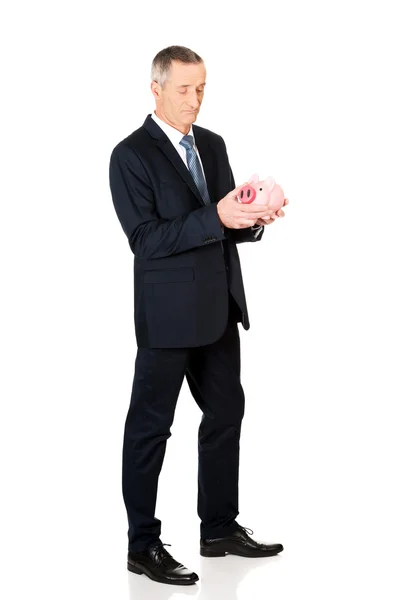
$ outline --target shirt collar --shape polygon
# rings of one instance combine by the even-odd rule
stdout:
[[[168,137],[172,143],[176,146],[179,144],[183,137],[183,135],[180,131],[168,124],[162,120],[156,115],[154,110],[151,116]],[[192,126],[191,124],[189,132],[185,135],[192,135],[195,144],[195,140]]]

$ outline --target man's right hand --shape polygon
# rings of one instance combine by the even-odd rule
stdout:
[[[253,226],[257,221],[257,219],[262,218],[267,220],[271,218],[272,213],[268,209],[268,207],[252,203],[246,204],[239,202],[237,198],[240,190],[246,183],[240,185],[230,192],[222,199],[217,204],[217,209],[220,220],[224,226],[234,229],[239,229]]]

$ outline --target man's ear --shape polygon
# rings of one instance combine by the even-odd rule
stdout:
[[[153,96],[157,99],[161,98],[160,97],[160,86],[157,82],[153,80],[150,85]]]

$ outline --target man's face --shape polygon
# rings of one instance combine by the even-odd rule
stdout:
[[[156,83],[152,81],[151,88],[156,100],[156,115],[180,131],[184,134],[188,133],[191,124],[195,122],[203,99],[206,76],[206,71],[203,63],[197,64],[186,64],[173,60],[168,78],[163,89]]]

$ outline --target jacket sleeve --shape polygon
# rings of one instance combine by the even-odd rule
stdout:
[[[156,209],[153,190],[147,173],[137,153],[131,148],[120,143],[112,151],[109,168],[109,177],[111,193],[114,207],[123,230],[128,238],[129,245],[134,255],[140,258],[151,259],[161,258],[186,251],[205,244],[217,242],[227,238],[222,229],[215,202],[173,219],[159,218]]]
[[[260,241],[264,233],[265,226],[261,225],[256,225],[245,228],[238,229],[230,228],[226,228],[227,235],[237,243],[250,242]],[[232,170],[229,165],[230,177],[230,189],[233,190],[236,186]],[[226,146],[224,141],[225,153],[226,151]]]

